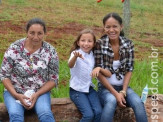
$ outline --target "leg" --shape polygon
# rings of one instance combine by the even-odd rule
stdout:
[[[133,110],[135,115],[136,119],[137,122],[148,122],[146,113],[145,109],[144,104],[141,100],[139,96],[129,87],[127,90],[127,94],[126,101],[129,106],[132,107]]]
[[[80,122],[92,122],[94,117],[94,115],[89,101],[87,95],[87,93],[84,93],[76,91],[72,89],[70,89],[70,97],[71,99],[82,114],[82,120],[81,118]]]
[[[104,88],[100,89],[100,87],[98,93],[100,99],[103,106],[103,108],[101,118],[101,122],[112,122],[113,120],[114,114],[117,106],[117,102],[115,96],[108,91],[108,90]]]
[[[48,92],[42,95],[38,98],[34,107],[35,110],[37,114],[40,121],[41,122],[55,122],[53,114],[51,110],[51,103],[50,92]]]
[[[91,87],[89,91],[88,98],[90,102],[92,109],[94,113],[94,118],[93,122],[100,122],[102,110],[102,107],[100,102],[99,99],[97,92]]]
[[[24,108],[21,104],[17,103],[15,98],[7,91],[5,91],[4,94],[4,102],[8,111],[10,120],[10,122],[24,122],[24,113],[25,109]]]

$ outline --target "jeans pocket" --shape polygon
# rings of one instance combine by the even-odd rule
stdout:
[[[79,95],[78,91],[72,90],[71,88],[70,93],[70,99],[73,101],[77,100]]]

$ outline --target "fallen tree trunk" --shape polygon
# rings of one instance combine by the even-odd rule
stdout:
[[[51,105],[52,111],[56,120],[56,122],[60,122],[64,121],[69,122],[77,122],[80,120],[81,116],[81,114],[73,103],[69,98],[52,98],[51,103]],[[163,95],[157,95],[157,99],[156,100],[156,96],[149,96],[145,105],[148,117],[148,121],[151,122],[154,120],[159,122],[163,122],[163,117],[160,115],[163,115]],[[123,109],[117,107],[114,118],[114,122],[135,122],[135,117],[132,109],[128,107],[124,109]],[[9,122],[9,119],[7,111],[5,106],[4,103],[0,103],[0,121],[5,122]],[[34,111],[29,111],[25,113],[25,122],[38,122],[38,118],[37,117],[33,112]]]

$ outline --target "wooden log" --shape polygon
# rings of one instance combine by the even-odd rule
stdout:
[[[81,114],[73,103],[69,98],[52,98],[51,101],[51,106],[53,114],[55,118],[56,122],[64,122],[62,121],[71,122],[78,122],[81,118]],[[149,122],[155,121],[162,122],[163,122],[163,95],[153,95],[149,96],[145,105]],[[135,119],[134,113],[132,109],[128,107],[124,109],[117,107],[114,118],[114,122],[136,122]],[[0,122],[9,122],[9,118],[6,107],[5,107],[4,103],[0,103]],[[36,115],[33,111],[27,111],[29,112],[25,112],[25,122],[38,122],[38,119]]]

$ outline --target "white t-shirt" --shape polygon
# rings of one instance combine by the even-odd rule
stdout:
[[[107,79],[111,85],[114,85],[119,86],[123,85],[124,77],[124,76],[120,74],[122,78],[123,79],[119,80],[117,79],[115,74],[111,74],[113,75],[109,78],[109,76]],[[117,61],[113,61],[113,69],[115,70],[121,65],[119,60],[115,60]]]
[[[94,67],[94,63],[95,63],[93,54],[92,50],[89,54],[87,53],[86,53],[80,49],[77,49],[79,50],[75,50],[81,53],[84,59],[82,59],[78,57],[75,64],[73,68],[70,68],[71,77],[70,82],[70,87],[77,91],[84,92],[89,92],[90,85],[91,86],[93,86],[92,80],[91,73]],[[72,51],[70,58],[69,57],[69,62],[70,60],[74,55]]]

